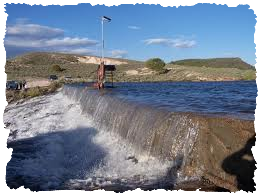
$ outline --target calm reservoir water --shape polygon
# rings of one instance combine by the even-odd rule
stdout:
[[[169,110],[175,112],[191,112],[205,114],[209,114],[221,116],[229,116],[242,119],[254,120],[254,116],[256,105],[257,87],[255,81],[233,81],[229,82],[176,82],[142,83],[115,83],[115,88],[105,89],[105,94],[116,96],[125,100],[133,101],[152,106]]]

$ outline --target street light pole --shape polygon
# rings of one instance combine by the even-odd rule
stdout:
[[[101,24],[102,32],[102,61],[101,61],[104,65],[104,21],[110,22],[111,20],[111,18],[104,16],[102,16]]]
[[[102,50],[101,63],[98,67],[97,74],[97,80],[98,78],[97,85],[98,89],[104,88],[105,76],[105,72],[104,55],[104,23],[105,21],[110,22],[111,20],[111,19],[105,16],[102,16],[101,20],[102,36]]]
[[[103,29],[104,20],[103,17],[101,22],[102,28],[102,58],[101,62],[104,63],[104,35],[103,34],[104,30]]]

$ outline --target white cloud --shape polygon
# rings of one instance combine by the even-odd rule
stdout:
[[[168,39],[166,38],[155,38],[151,39],[148,39],[144,40],[144,43],[147,45],[160,45],[169,46],[177,48],[191,48],[195,46],[196,46],[197,42],[195,40],[183,38]]]
[[[34,40],[34,39],[27,41],[29,40],[25,39],[14,37],[16,38],[9,38],[5,40],[5,46],[19,47],[24,48],[37,48],[56,47],[68,47],[87,46],[93,46],[97,44],[97,42],[93,40],[91,40],[87,38],[74,38],[68,37],[62,38],[48,39],[50,40],[42,39]]]
[[[17,18],[16,20],[16,24],[24,24],[29,23],[30,19],[29,21],[29,18],[21,17],[23,18]]]
[[[89,38],[74,38],[66,37],[62,39],[52,39],[45,42],[46,44],[46,46],[52,46],[56,47],[59,46],[93,46],[97,44],[97,41],[88,39]]]
[[[53,28],[48,26],[44,26],[36,24],[30,24],[22,22],[15,23],[17,24],[7,26],[7,30],[6,35],[4,42],[6,49],[9,52],[13,50],[18,51],[18,50],[22,53],[27,50],[33,51],[33,50],[37,51],[41,50],[48,51],[70,51],[79,54],[88,54],[91,50],[82,47],[93,47],[97,46],[98,42],[94,40],[88,38],[70,37],[64,37],[64,30],[59,28]],[[6,53],[9,55],[13,55],[10,53]]]
[[[110,50],[111,56],[111,57],[118,58],[123,58],[127,56],[128,52],[124,50],[112,50],[111,52]]]
[[[18,24],[7,26],[6,32],[6,36],[13,37],[20,37],[24,39],[44,39],[53,38],[57,37],[64,36],[64,30],[57,28],[52,28],[47,26],[43,26],[36,24],[28,24],[18,23]]]
[[[157,44],[158,45],[162,44],[165,45],[169,45],[170,43],[170,39],[160,38],[153,38],[155,39],[150,39],[144,40],[145,44],[148,45]]]
[[[141,28],[137,26],[128,26],[129,29],[136,30],[140,30]]]

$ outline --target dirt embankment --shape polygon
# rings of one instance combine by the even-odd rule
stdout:
[[[101,59],[100,57],[90,56],[81,56],[83,57],[79,57],[77,58],[79,62],[89,64],[99,64],[101,63]],[[127,64],[129,63],[125,62],[119,60],[107,58],[104,58],[105,64],[108,65],[118,65]]]
[[[28,89],[22,90],[0,90],[0,107],[16,101],[23,99],[31,98],[48,94],[55,92],[57,89],[61,87],[61,84],[57,82],[54,82],[47,85],[46,84],[45,82],[41,82],[35,87],[30,87],[34,85],[31,85],[29,87]]]
[[[51,81],[47,79],[41,78],[30,78],[26,80],[27,84],[28,89],[29,88],[38,87],[46,87],[50,85],[51,83]]]

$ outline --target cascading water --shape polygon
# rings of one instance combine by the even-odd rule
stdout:
[[[253,122],[224,118],[212,118],[196,115],[192,113],[176,113],[135,102],[131,102],[111,95],[106,91],[98,91],[80,87],[64,86],[62,91],[55,94],[36,98],[23,102],[7,105],[4,115],[5,127],[11,131],[8,140],[8,147],[13,149],[12,158],[7,166],[6,180],[9,187],[16,188],[24,185],[32,190],[72,189],[83,189],[87,190],[102,189],[120,191],[138,188],[147,189],[155,189],[162,188],[169,189],[209,187],[219,186],[233,190],[237,188],[234,177],[225,173],[221,167],[222,162],[227,156],[241,148],[254,133]]]
[[[129,145],[133,146],[137,154],[143,154],[143,150],[147,154],[162,159],[173,160],[182,156],[189,155],[193,147],[198,131],[198,127],[187,114],[177,114],[142,105],[135,103],[131,103],[121,99],[116,98],[94,90],[89,90],[85,88],[80,88],[65,86],[63,89],[63,93],[80,104],[82,111],[94,120],[96,128],[114,133],[119,135],[128,142]]]

